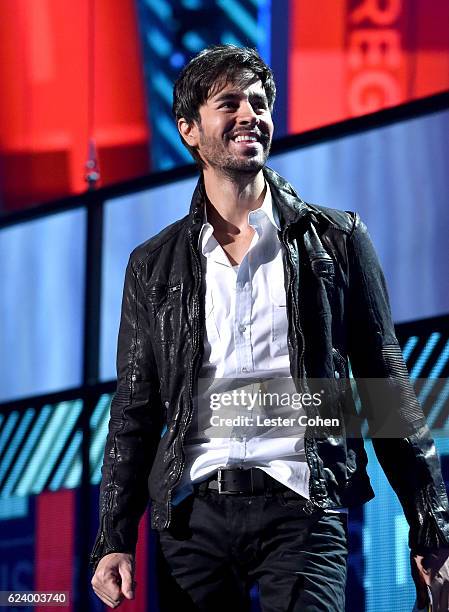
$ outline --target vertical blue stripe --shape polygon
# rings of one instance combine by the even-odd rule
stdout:
[[[437,451],[440,456],[443,455],[449,455],[449,438],[446,433],[445,437],[441,438],[437,438],[436,437],[435,442],[437,449]]]
[[[10,495],[23,469],[31,454],[51,411],[50,406],[45,406],[40,412],[38,417],[27,438],[27,440],[19,456],[16,461],[9,477],[8,478],[2,491],[2,498]]]
[[[258,49],[259,53],[267,65],[271,65],[271,0],[259,0],[258,7],[258,20],[259,30],[265,33],[265,38],[258,40]]]
[[[449,357],[449,340],[448,340],[432,369],[429,376],[431,378],[438,378],[442,370],[445,366],[448,361]]]
[[[39,473],[31,490],[35,494],[39,493],[44,487],[53,469],[66,442],[74,428],[83,406],[82,400],[77,400],[73,402],[64,402],[66,411],[66,416],[65,420],[61,425],[54,440],[46,460],[43,464]]]
[[[271,60],[270,64],[276,79],[276,100],[273,111],[273,118],[276,131],[275,134],[277,138],[284,136],[288,133],[289,107],[289,100],[290,94],[288,84],[288,79],[290,56],[290,51],[289,44],[291,24],[290,14],[291,8],[291,4],[289,0],[276,0],[271,12],[270,45],[270,54]]]
[[[370,527],[366,526],[366,521],[362,528],[362,543],[363,555],[365,559],[371,558],[372,552],[371,531]],[[365,572],[363,583],[363,588],[367,589],[371,588],[371,580],[368,576],[368,572]]]
[[[429,427],[431,428],[437,417],[444,405],[449,399],[449,378],[445,384],[439,395],[438,400],[434,404],[427,418],[427,422]]]
[[[61,488],[65,477],[77,453],[81,451],[82,437],[82,431],[76,431],[64,456],[58,467],[58,468],[49,486],[49,490],[55,491]]]
[[[425,402],[428,396],[435,385],[435,381],[439,376],[442,370],[445,366],[449,358],[449,339],[440,354],[419,394],[419,399],[422,404]],[[435,401],[427,418],[434,422],[438,415],[435,411]]]
[[[408,540],[409,526],[403,514],[394,516],[395,528],[395,535],[394,542],[396,566],[396,585],[405,585],[409,579],[409,553]]]
[[[146,5],[158,16],[160,20],[164,22],[164,21],[169,20],[172,16],[172,9],[169,2],[165,0],[145,0]]]
[[[13,438],[10,443],[0,466],[0,484],[9,468],[15,454],[22,441],[23,440],[29,425],[34,416],[35,412],[34,408],[28,408],[23,415],[18,427]]]
[[[31,494],[31,490],[40,472],[48,460],[48,456],[55,441],[64,422],[67,417],[67,404],[64,402],[59,404],[55,407],[51,406],[52,413],[42,436],[39,440],[32,459],[27,466],[25,472],[19,482],[17,489],[18,496]]]
[[[103,460],[103,456],[108,427],[108,420],[107,415],[103,421],[97,437],[96,444],[95,448],[92,449],[91,472],[91,484],[99,484],[101,477],[101,469]]]
[[[99,399],[95,408],[91,416],[90,422],[90,426],[92,437],[95,430],[104,417],[104,413],[105,407],[109,406],[111,399],[111,394],[103,394]]]
[[[251,14],[246,11],[239,3],[234,0],[216,0],[217,5],[225,12],[230,20],[243,32],[246,37],[250,38],[253,44],[264,41],[265,35],[259,28],[256,20],[252,18]]]
[[[1,432],[0,437],[0,454],[1,454],[18,419],[19,415],[20,414],[16,411],[11,412],[5,423],[4,427]]]
[[[82,464],[81,458],[75,456],[75,460],[73,463],[69,473],[64,483],[64,488],[74,488],[80,485],[81,480]]]
[[[168,119],[166,115],[162,115],[158,121],[158,126],[160,131],[164,133],[164,137],[167,143],[171,144],[174,148],[186,162],[191,162],[192,160],[189,152],[181,145],[183,149],[179,149],[180,141],[180,136],[174,123]]]
[[[107,434],[109,417],[109,407],[111,396],[109,395],[105,395],[101,397],[96,409],[96,413],[100,407],[103,409],[101,413],[101,420],[97,420],[96,427],[92,427],[92,441],[90,449],[90,464],[91,484],[98,484],[101,477],[101,468],[105,442]],[[94,429],[96,430],[94,434]]]
[[[410,356],[418,341],[418,337],[416,336],[410,336],[404,346],[402,353],[403,352],[404,361],[407,362]]]
[[[196,54],[206,47],[207,45],[206,41],[197,34],[199,33],[192,31],[188,31],[183,37],[182,42],[185,47],[191,52]]]
[[[170,108],[172,103],[173,88],[173,84],[165,74],[159,71],[153,75],[152,80],[152,84],[155,89],[165,101]],[[158,120],[159,123],[159,117]]]
[[[172,49],[172,45],[162,33],[159,29],[151,28],[146,36],[147,41],[150,47],[159,55],[165,58],[169,55]]]
[[[430,336],[424,348],[416,362],[414,366],[410,375],[412,379],[418,378],[423,368],[434,348],[440,337],[440,332],[433,332]]]
[[[103,457],[100,457],[100,458],[96,465],[95,469],[93,469],[91,477],[91,484],[93,485],[97,485],[100,483],[101,479],[102,458]]]

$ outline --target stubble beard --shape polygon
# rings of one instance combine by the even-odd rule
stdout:
[[[266,164],[271,146],[271,142],[262,141],[263,149],[263,154],[255,156],[239,156],[230,152],[225,144],[216,141],[216,139],[207,137],[204,132],[200,128],[200,143],[202,156],[208,165],[226,176],[236,179],[240,176],[248,178],[248,176],[257,174]]]

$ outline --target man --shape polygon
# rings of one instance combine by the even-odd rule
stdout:
[[[274,76],[255,50],[227,45],[205,49],[184,68],[174,87],[173,108],[180,135],[200,167],[201,174],[188,215],[133,251],[126,272],[117,357],[118,387],[112,403],[100,495],[100,530],[90,559],[96,572],[91,582],[96,593],[111,608],[134,596],[133,575],[138,523],[150,496],[152,527],[158,531],[162,551],[175,580],[199,610],[246,610],[250,585],[258,581],[262,611],[344,611],[347,547],[347,507],[366,502],[374,496],[365,468],[367,459],[361,438],[353,433],[357,415],[353,400],[331,385],[349,377],[349,358],[364,410],[373,431],[380,431],[387,421],[399,436],[372,437],[376,453],[401,502],[409,527],[412,570],[420,606],[427,602],[426,584],[434,576],[422,566],[449,547],[449,505],[434,444],[410,383],[394,331],[384,278],[366,228],[357,214],[306,204],[283,178],[265,166],[273,135],[272,109],[275,97]],[[293,382],[295,391],[314,390],[313,381],[319,379],[332,395],[325,408],[342,424],[336,437],[330,429],[293,428],[280,435],[280,426],[267,427],[249,436],[249,423],[215,431],[199,383],[206,380],[206,391],[234,378],[246,389],[254,382],[246,377]],[[308,401],[302,407],[305,417],[316,417],[321,410]],[[373,392],[366,379],[388,380],[388,384]],[[235,400],[229,412],[240,413]]]

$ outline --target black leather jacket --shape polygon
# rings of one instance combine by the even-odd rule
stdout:
[[[202,358],[204,330],[204,263],[198,249],[198,235],[203,222],[204,185],[201,177],[193,195],[190,213],[132,251],[126,271],[117,356],[117,390],[113,398],[100,487],[100,526],[90,561],[94,570],[100,558],[110,552],[135,552],[139,520],[151,498],[151,527],[161,531],[171,523],[171,496],[184,468],[183,441],[192,418],[192,400]],[[284,179],[268,168],[263,169],[280,216],[288,316],[288,345],[293,379],[349,377],[348,358],[355,378],[400,378],[404,388],[395,407],[406,435],[396,438],[373,438],[374,449],[381,465],[398,496],[410,527],[408,544],[417,552],[434,547],[449,546],[449,505],[435,446],[410,382],[394,330],[384,277],[365,226],[357,214],[304,203]],[[366,470],[367,458],[361,436],[316,437],[306,430],[305,451],[310,470],[310,507],[328,508],[362,504],[374,497]],[[359,390],[363,414],[369,417],[383,410],[363,388]],[[350,410],[357,414],[353,401]]]

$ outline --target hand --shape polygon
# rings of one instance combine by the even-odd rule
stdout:
[[[133,580],[134,570],[134,560],[133,555],[126,553],[110,553],[101,558],[91,582],[94,591],[101,600],[110,607],[115,608],[119,606],[124,599],[134,599],[134,589],[136,584]]]
[[[415,584],[417,596],[417,607],[424,608],[429,602],[427,586],[431,587],[434,603],[434,607],[435,611],[444,610],[449,610],[449,548],[440,548],[429,552],[425,555],[414,554],[410,551],[411,570],[412,576]]]

